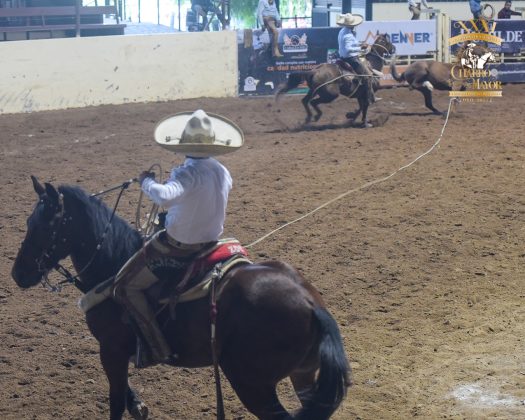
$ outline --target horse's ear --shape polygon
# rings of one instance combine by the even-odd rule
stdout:
[[[35,176],[31,175],[31,179],[33,184],[33,187],[36,193],[40,196],[44,194],[45,193],[45,189],[44,188],[39,182]]]
[[[52,201],[54,203],[58,205],[59,203],[59,194],[57,190],[49,183],[45,183],[45,191],[47,195]]]

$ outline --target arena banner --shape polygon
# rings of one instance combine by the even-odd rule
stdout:
[[[519,53],[523,50],[525,50],[525,20],[512,20],[496,20],[490,23],[491,34],[501,38],[501,45],[491,44],[489,46],[494,52],[509,53]],[[464,26],[459,23],[462,21],[451,20],[451,24],[450,33],[452,37],[467,33]],[[476,29],[468,25],[467,30],[470,31],[475,31]],[[453,54],[458,47],[458,44],[452,46]]]
[[[501,63],[493,67],[497,70],[497,79],[503,83],[525,83],[525,63]]]
[[[321,63],[334,62],[337,49],[337,36],[340,28],[295,28],[280,30],[279,41],[279,49],[283,55],[282,57],[272,57],[268,32],[259,30],[238,31],[239,95],[264,95],[273,94],[278,85],[286,81],[288,73],[309,70]]]
[[[408,21],[366,21],[357,27],[357,36],[359,40],[368,43],[373,43],[374,36],[378,33],[385,33],[389,35],[392,43],[396,46],[396,55],[423,55],[434,52],[437,50],[436,20],[410,20]]]
[[[269,95],[274,93],[276,88],[285,81],[289,73],[309,70],[322,63],[334,63],[338,55],[338,43],[337,38],[341,27],[305,28],[281,29],[279,37],[279,49],[283,56],[278,58],[272,57],[268,32],[259,30],[246,30],[237,32],[238,49],[239,83],[238,95]],[[388,33],[396,46],[396,54],[401,55],[425,54],[436,48],[436,38],[434,21],[432,21],[433,29],[425,28],[429,21],[409,22],[364,22],[361,26],[367,29],[358,32],[358,39],[371,45],[374,41],[377,33]],[[386,84],[392,84],[391,77],[387,74],[384,79]],[[383,72],[389,73],[385,66]]]

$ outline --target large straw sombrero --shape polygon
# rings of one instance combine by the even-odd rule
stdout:
[[[340,26],[346,26],[351,27],[356,26],[362,23],[364,19],[363,16],[355,14],[347,13],[345,14],[341,14],[336,17],[336,24]]]
[[[234,123],[226,118],[216,114],[207,113],[202,110],[198,110],[194,112],[182,112],[166,118],[160,121],[155,128],[154,135],[156,143],[165,148],[173,152],[180,153],[194,157],[207,157],[230,153],[239,149],[244,144],[244,135],[240,128]]]

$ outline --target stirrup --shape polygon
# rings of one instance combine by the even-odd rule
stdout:
[[[137,335],[136,342],[136,348],[134,362],[135,368],[142,369],[152,366],[157,363],[154,359],[150,349],[149,349],[143,344],[143,340]]]

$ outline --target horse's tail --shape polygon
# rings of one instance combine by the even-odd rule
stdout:
[[[316,307],[314,313],[320,327],[321,335],[319,346],[319,359],[320,363],[318,376],[307,402],[303,406],[294,418],[302,420],[313,419],[328,419],[340,405],[346,395],[347,389],[351,384],[350,375],[351,371],[346,356],[338,326],[336,322],[330,314],[324,308]]]
[[[390,64],[390,69],[392,77],[398,82],[402,82],[405,81],[405,75],[403,72],[400,76],[397,72],[397,70],[395,64],[395,57]]]
[[[307,79],[310,74],[307,70],[306,72],[298,72],[289,74],[287,81],[279,85],[278,89],[275,96],[275,99],[278,100],[281,95],[299,86],[303,81],[307,81]]]

